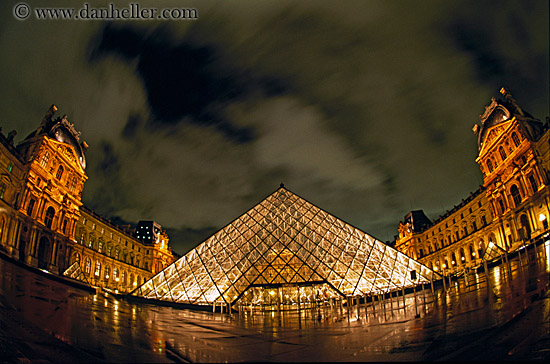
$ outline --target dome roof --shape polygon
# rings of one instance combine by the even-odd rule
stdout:
[[[87,168],[86,167],[86,162],[84,152],[81,146],[78,141],[78,134],[75,134],[74,128],[67,122],[65,116],[63,119],[52,127],[48,133],[49,136],[55,139],[60,142],[66,143],[72,146],[76,154],[83,169]]]

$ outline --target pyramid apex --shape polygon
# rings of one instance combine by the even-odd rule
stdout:
[[[285,187],[283,182],[280,183],[280,188],[284,188]]]

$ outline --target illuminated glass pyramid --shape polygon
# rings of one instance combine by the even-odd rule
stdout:
[[[275,301],[284,303],[309,302],[340,296],[376,294],[428,282],[439,275],[423,265],[299,197],[282,186],[275,192],[152,278],[131,294],[138,296],[176,302],[204,305],[219,303],[269,304]]]

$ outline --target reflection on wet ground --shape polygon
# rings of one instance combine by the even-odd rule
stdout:
[[[310,309],[263,312],[245,310],[228,314],[201,312],[144,304],[118,299],[108,294],[93,294],[51,280],[0,258],[0,307],[2,314],[0,332],[0,352],[9,353],[14,360],[40,358],[40,362],[108,361],[113,362],[330,361],[380,361],[550,359],[550,299],[548,295],[550,265],[548,242],[545,248],[541,245],[518,258],[502,259],[502,264],[489,269],[488,277],[484,272],[464,274],[433,291],[429,285],[403,297],[401,291],[379,301],[356,304],[348,308],[330,302]]]

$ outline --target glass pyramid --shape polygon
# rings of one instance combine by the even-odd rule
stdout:
[[[439,279],[439,275],[423,265],[326,212],[291,192],[282,186],[258,204],[136,289],[131,295],[147,298],[199,305],[226,304],[256,304],[312,302],[330,298],[381,293],[428,282],[432,279]]]

